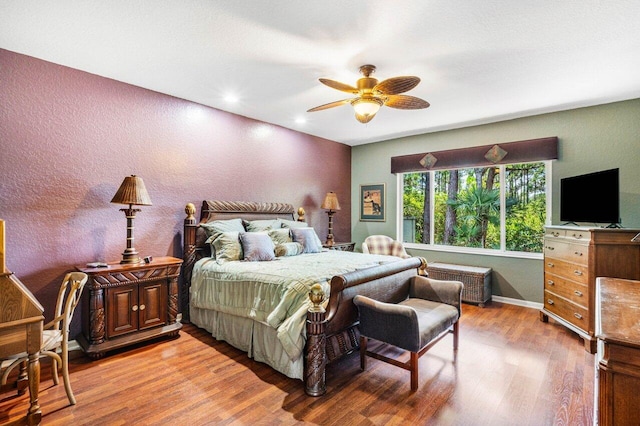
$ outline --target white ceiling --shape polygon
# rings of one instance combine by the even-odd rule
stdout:
[[[311,1],[291,0],[91,0],[62,1],[6,0],[0,1],[0,47],[295,130],[352,145],[554,111],[640,97],[640,0],[436,0],[356,1],[334,0]],[[421,77],[421,83],[407,94],[429,100],[431,107],[423,110],[397,110],[384,107],[368,125],[357,122],[350,105],[307,114],[309,108],[351,96],[320,84],[317,78],[324,77],[355,85],[360,64],[376,64],[378,80],[407,74]],[[233,93],[239,101],[231,104],[224,98]],[[306,118],[304,125],[295,121],[300,118]]]

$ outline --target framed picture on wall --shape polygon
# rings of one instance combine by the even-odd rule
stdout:
[[[385,200],[386,188],[384,183],[380,184],[360,185],[360,221],[386,221],[386,205]]]

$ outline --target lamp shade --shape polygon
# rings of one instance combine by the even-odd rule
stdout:
[[[335,192],[328,192],[325,197],[323,202],[321,206],[322,209],[333,210],[340,210],[340,206],[336,195]]]
[[[152,205],[150,198],[142,178],[132,174],[131,176],[125,177],[117,192],[112,199],[111,203],[138,205]]]

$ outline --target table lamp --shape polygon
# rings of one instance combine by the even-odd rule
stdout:
[[[322,209],[327,209],[328,211],[329,222],[327,239],[325,244],[329,246],[334,246],[333,225],[333,216],[337,210],[341,210],[340,209],[339,203],[335,192],[328,192],[325,197],[323,202],[321,206]]]
[[[133,264],[140,263],[141,259],[133,245],[134,239],[134,227],[133,223],[136,213],[141,209],[134,209],[133,205],[152,205],[150,198],[148,194],[142,178],[132,175],[125,178],[110,203],[127,204],[130,206],[119,210],[124,211],[127,219],[127,243],[126,248],[122,254],[121,264]]]

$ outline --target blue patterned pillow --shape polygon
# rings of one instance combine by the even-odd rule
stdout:
[[[307,228],[291,228],[291,231],[294,241],[302,244],[304,248],[303,253],[317,253],[322,251],[322,244],[314,229],[309,227]]]
[[[275,259],[274,249],[275,247],[273,242],[267,233],[261,232],[248,232],[240,234],[240,240],[244,256],[244,260],[249,261],[269,261]]]

